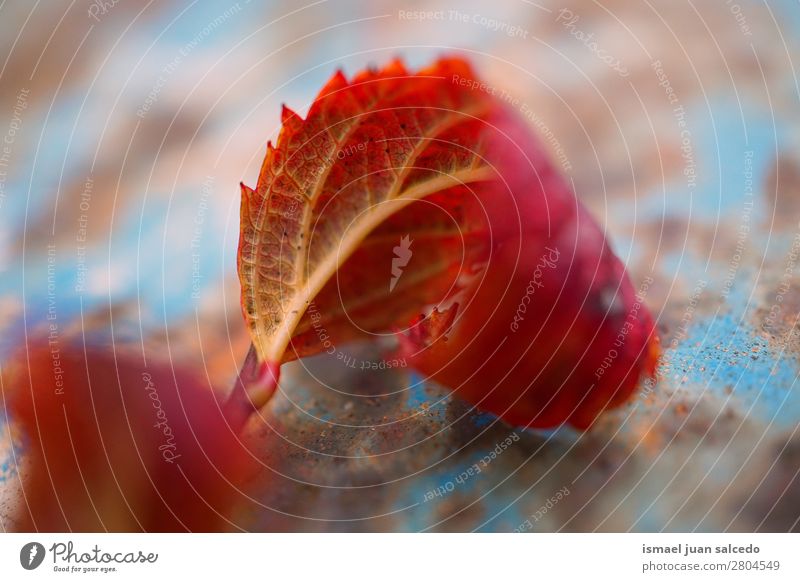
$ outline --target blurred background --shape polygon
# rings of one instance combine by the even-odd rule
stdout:
[[[202,370],[211,390],[228,391],[250,345],[240,312],[236,261],[240,180],[254,186],[268,139],[276,139],[282,102],[303,115],[320,87],[338,67],[348,75],[398,56],[415,69],[442,55],[459,54],[470,60],[483,79],[518,99],[521,117],[538,134],[627,265],[636,287],[651,279],[645,301],[657,318],[664,352],[659,381],[588,433],[519,431],[471,408],[405,370],[351,370],[319,356],[286,366],[280,392],[247,430],[263,461],[263,474],[250,481],[236,526],[246,530],[381,531],[784,531],[797,528],[800,517],[800,397],[797,390],[800,232],[800,5],[795,1],[602,1],[386,2],[322,0],[316,2],[84,0],[40,3],[13,0],[0,3],[0,364],[5,367],[29,338],[46,329],[63,343],[90,336],[117,348],[148,346],[171,360]],[[12,528],[25,442],[12,438],[8,419],[0,414],[0,527]],[[513,442],[473,477],[458,478],[508,437]],[[380,361],[381,346],[353,345],[354,357]]]

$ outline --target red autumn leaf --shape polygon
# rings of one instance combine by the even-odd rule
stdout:
[[[153,359],[145,366],[140,356],[74,343],[63,344],[54,353],[45,339],[14,358],[2,376],[2,396],[11,417],[24,439],[26,461],[20,473],[24,500],[21,515],[16,516],[21,531],[218,531],[231,528],[230,509],[240,494],[238,486],[251,469],[248,454],[226,420],[211,390],[189,371]]]
[[[326,350],[341,342],[413,324],[401,343],[414,365],[470,401],[517,424],[548,426],[567,421],[579,427],[587,427],[602,410],[626,400],[644,369],[653,367],[652,323],[643,306],[612,363],[592,382],[634,301],[631,284],[595,222],[585,213],[522,119],[481,84],[463,59],[446,59],[412,75],[396,60],[383,70],[362,72],[349,82],[338,72],[315,99],[305,120],[284,108],[283,125],[276,146],[270,144],[255,189],[242,186],[241,231],[238,261],[244,314],[264,377],[276,377],[279,363]],[[541,271],[534,293],[525,292],[546,249],[557,249],[560,259]],[[257,406],[264,402],[269,392],[250,394]],[[417,316],[437,306],[427,318]]]

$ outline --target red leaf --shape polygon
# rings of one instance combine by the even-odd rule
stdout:
[[[397,61],[381,71],[360,73],[349,83],[337,72],[315,100],[305,121],[284,108],[282,129],[276,147],[270,145],[255,190],[243,186],[239,258],[243,310],[260,360],[281,362],[322,350],[319,329],[340,341],[385,330],[412,317],[423,304],[435,302],[458,289],[458,278],[485,253],[485,217],[470,202],[470,189],[497,178],[486,162],[480,135],[495,105],[486,93],[465,90],[449,78],[473,76],[465,62],[447,59],[413,76]],[[390,284],[394,248],[405,236],[414,241],[414,257],[394,285]]]
[[[232,504],[240,496],[238,485],[250,469],[247,452],[229,426],[211,390],[192,373],[155,360],[146,365],[132,353],[113,353],[98,347],[68,344],[53,352],[45,339],[26,353],[20,353],[2,379],[3,397],[13,420],[27,440],[26,465],[21,472],[25,511],[18,518],[21,531],[217,531],[231,528],[230,515]]]
[[[403,346],[414,365],[470,401],[517,424],[548,427],[565,421],[584,429],[605,409],[626,401],[644,371],[652,371],[656,355],[652,321],[594,220],[584,211],[523,120],[497,96],[497,90],[479,82],[463,59],[446,59],[412,75],[397,61],[380,71],[361,73],[349,82],[338,72],[320,93],[305,120],[284,108],[283,125],[276,147],[270,145],[255,190],[243,187],[239,260],[243,310],[259,361],[274,364],[319,352],[344,341],[400,327],[434,305],[445,310],[414,321]],[[539,262],[555,251],[560,259]]]

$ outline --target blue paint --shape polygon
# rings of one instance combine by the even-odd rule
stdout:
[[[405,392],[406,394],[406,407],[410,410],[421,410],[426,403],[429,406],[425,409],[425,413],[435,421],[442,422],[446,422],[446,405],[450,398],[449,394],[444,397],[440,395],[432,396],[426,390],[426,382],[425,378],[414,370],[409,370],[408,376],[409,380],[409,385]]]
[[[773,121],[771,112],[760,105],[749,102],[744,94],[739,96],[742,100],[741,107],[733,94],[719,94],[709,99],[713,115],[713,126],[711,116],[698,115],[690,127],[695,145],[699,171],[697,191],[694,197],[695,209],[701,217],[713,220],[727,215],[738,216],[741,212],[741,201],[744,190],[744,167],[748,151],[752,153],[752,176],[754,188],[758,188],[764,183],[766,171],[773,162],[786,138],[785,125],[780,124],[780,118]],[[705,108],[705,104],[694,103],[693,109]]]
[[[636,201],[636,215],[630,218],[640,221],[659,222],[665,217],[686,216],[714,224],[728,218],[739,220],[745,198],[745,160],[752,152],[752,180],[754,196],[758,195],[776,155],[776,147],[779,151],[788,141],[786,126],[778,117],[773,124],[771,112],[759,104],[752,103],[743,94],[741,108],[733,93],[710,96],[711,114],[704,99],[693,101],[685,105],[686,130],[690,132],[690,140],[696,175],[696,184],[692,189],[683,173],[685,161],[681,160],[678,178],[669,179],[663,186],[659,184],[645,196]],[[610,212],[618,216],[630,216],[630,201],[620,198],[614,202]],[[752,216],[756,221],[764,218],[763,206],[756,204]],[[674,136],[679,139],[677,128]]]
[[[475,415],[470,416],[470,420],[476,428],[483,428],[491,425],[499,421],[499,417],[491,413],[487,412],[477,412],[477,410]]]
[[[403,512],[402,528],[408,531],[421,531],[434,526],[444,515],[436,511],[437,505],[445,503],[452,497],[458,497],[460,503],[468,504],[475,501],[477,506],[489,516],[498,515],[512,499],[496,491],[480,498],[493,484],[488,474],[491,469],[491,463],[483,467],[480,462],[485,456],[485,451],[475,450],[463,456],[455,466],[448,470],[428,471],[419,477],[395,504],[395,510],[415,504],[419,504]],[[474,470],[475,464],[480,467],[479,473]],[[447,521],[439,526],[447,529]],[[471,469],[474,471],[472,475],[465,473]],[[487,526],[487,530],[491,530],[491,526]]]
[[[0,483],[5,483],[15,478],[18,473],[16,459],[20,458],[25,448],[25,443],[13,440],[11,433],[11,427],[6,422],[6,412],[0,408],[0,452],[6,453],[5,457],[0,459]]]
[[[725,389],[732,390],[731,400],[745,412],[753,405],[753,412],[765,421],[773,420],[778,427],[792,427],[800,416],[800,399],[791,397],[791,390],[800,373],[794,354],[780,352],[765,339],[753,324],[753,311],[757,305],[748,304],[749,289],[735,286],[726,301],[726,307],[715,318],[708,316],[698,320],[688,328],[686,339],[670,352],[672,367],[671,376],[673,381],[696,387],[724,399],[729,397]]]

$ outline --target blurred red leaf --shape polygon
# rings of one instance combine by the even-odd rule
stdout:
[[[239,496],[238,484],[249,471],[249,455],[225,419],[211,389],[187,369],[154,359],[145,365],[141,356],[125,352],[114,354],[106,348],[70,343],[53,351],[45,339],[20,354],[3,370],[3,396],[12,418],[26,439],[26,465],[21,475],[25,509],[19,519],[22,531],[217,531],[232,528],[228,514],[233,503]]]

